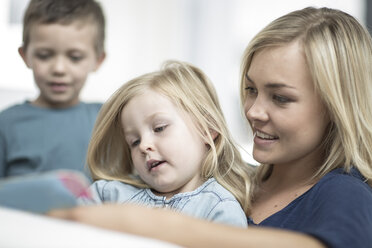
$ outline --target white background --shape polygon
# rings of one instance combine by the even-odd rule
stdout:
[[[107,22],[106,43],[107,58],[99,71],[91,75],[81,95],[83,101],[104,101],[121,85],[133,77],[158,69],[163,62],[168,59],[175,59],[190,62],[203,69],[215,84],[229,127],[238,143],[248,152],[243,152],[244,158],[250,162],[254,162],[249,155],[251,148],[250,133],[240,111],[238,86],[239,82],[240,59],[245,47],[253,35],[274,19],[290,11],[308,6],[337,8],[345,11],[365,23],[366,8],[364,0],[262,0],[258,1],[248,0],[100,0],[105,13]],[[26,68],[17,51],[22,39],[22,28],[21,21],[24,7],[29,0],[0,0],[0,7],[0,78],[0,110],[12,104],[34,98],[38,91],[34,84],[31,71]]]

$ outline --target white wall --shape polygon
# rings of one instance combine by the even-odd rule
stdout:
[[[258,1],[240,0],[100,0],[105,12],[107,21],[107,37],[106,42],[107,58],[100,70],[91,76],[82,92],[82,99],[86,101],[105,101],[121,84],[138,75],[155,70],[167,59],[176,59],[190,62],[202,68],[209,76],[216,86],[227,121],[232,132],[237,141],[247,150],[251,150],[250,135],[239,108],[238,83],[240,58],[246,45],[252,36],[272,20],[290,11],[308,6],[327,7],[339,8],[351,14],[364,22],[365,0],[301,0],[262,0]],[[29,0],[1,0],[0,5],[0,53],[2,57],[0,61],[0,110],[16,102],[35,97],[37,93],[31,73],[24,65],[16,50],[21,43],[21,36],[22,30],[21,23],[9,23],[17,19],[10,15],[9,10],[15,5]],[[243,154],[247,160],[253,162],[248,153]]]

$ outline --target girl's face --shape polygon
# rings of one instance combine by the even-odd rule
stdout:
[[[124,108],[121,114],[121,121],[125,136],[125,140],[130,148],[132,160],[135,168],[142,180],[146,182],[152,189],[168,197],[170,197],[177,193],[192,191],[202,184],[202,180],[200,176],[201,163],[204,158],[207,151],[207,146],[197,131],[195,125],[189,116],[178,108],[169,98],[153,90],[146,90],[144,93],[132,98]]]
[[[244,107],[246,116],[252,128],[254,135],[253,157],[260,163],[273,164],[302,164],[307,161],[317,162],[322,159],[318,149],[320,144],[323,140],[326,128],[330,120],[326,110],[314,88],[311,76],[307,67],[303,51],[300,44],[296,42],[283,46],[265,49],[255,54],[245,79],[246,97]]]

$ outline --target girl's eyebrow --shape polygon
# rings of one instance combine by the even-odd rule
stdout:
[[[125,137],[129,136],[130,135],[134,135],[134,131],[131,129],[123,129],[123,133]]]
[[[165,117],[165,116],[169,116],[169,114],[165,112],[160,111],[158,112],[153,113],[145,119],[147,123],[149,123],[155,119],[157,118],[162,119],[166,118]],[[129,128],[125,127],[126,128],[123,128],[124,135],[128,135],[135,134],[136,130],[135,132],[134,128],[130,127]]]
[[[295,87],[282,83],[273,83],[269,82],[264,85],[266,86],[264,87],[273,89],[282,88],[288,88],[295,89]],[[254,84],[256,83],[248,76],[248,75],[247,73],[245,76],[248,81]]]

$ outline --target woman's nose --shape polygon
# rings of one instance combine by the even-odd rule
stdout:
[[[268,107],[266,103],[265,103],[263,99],[256,97],[258,98],[253,99],[249,99],[245,101],[244,108],[246,117],[251,123],[257,121],[266,122],[269,118],[268,111]]]

